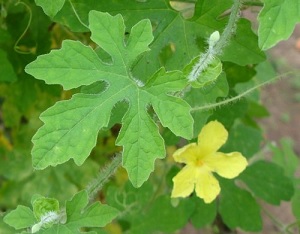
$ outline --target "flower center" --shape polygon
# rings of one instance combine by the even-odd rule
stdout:
[[[203,166],[204,164],[202,160],[198,159],[196,162],[196,166],[199,167]]]

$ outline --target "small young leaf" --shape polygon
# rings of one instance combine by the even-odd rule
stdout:
[[[217,58],[216,58],[211,62],[213,63],[209,64],[207,68],[201,73],[200,74],[194,82],[192,82],[192,86],[195,88],[202,88],[210,85],[214,83],[222,72],[222,65],[221,61]],[[188,69],[188,74],[190,73],[191,69]],[[196,58],[196,61],[200,60],[198,59],[200,58]],[[193,65],[195,64],[193,63],[192,63]]]
[[[40,220],[42,216],[51,211],[58,212],[59,210],[59,204],[58,200],[52,198],[40,197],[39,197],[32,202],[33,211],[35,216],[37,220]]]
[[[255,195],[274,205],[279,205],[282,199],[286,201],[290,200],[294,193],[294,189],[292,181],[284,175],[282,168],[275,164],[263,161],[259,161],[249,166],[241,175],[240,179],[244,181],[246,184],[252,191]]]
[[[258,17],[259,23],[258,36],[259,34],[259,45],[264,51],[276,45],[279,41],[287,39],[291,34],[297,22],[300,22],[300,4],[299,0],[264,0],[264,6],[260,13]]]
[[[27,207],[20,205],[16,208],[16,209],[7,214],[4,218],[4,222],[13,227],[16,229],[21,229],[30,227],[36,222],[36,218],[35,218],[33,213],[31,209]]]
[[[110,222],[117,216],[118,212],[116,209],[107,205],[100,204],[100,202],[96,202],[91,205],[87,207],[88,203],[88,193],[84,190],[76,194],[75,194],[71,200],[66,202],[66,222],[64,223],[56,224],[47,229],[46,229],[40,233],[47,234],[55,233],[62,234],[81,233],[80,228],[85,227],[103,227]]]

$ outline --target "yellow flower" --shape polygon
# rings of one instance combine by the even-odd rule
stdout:
[[[211,172],[215,172],[225,178],[231,179],[239,175],[246,167],[248,163],[241,153],[237,152],[227,153],[216,152],[226,141],[228,136],[228,133],[222,124],[217,121],[211,121],[203,127],[198,137],[198,143],[191,143],[177,150],[173,155],[175,161],[186,165],[173,179],[174,186],[171,197],[187,197],[193,192],[194,188],[197,196],[203,199],[205,203],[209,203],[213,201],[220,192],[220,188],[219,183]]]

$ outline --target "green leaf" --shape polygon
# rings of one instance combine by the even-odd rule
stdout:
[[[66,223],[60,224],[56,224],[51,227],[45,231],[41,232],[42,234],[49,233],[62,233],[60,234],[69,233],[82,233],[78,230],[83,227],[103,227],[107,224],[111,222],[118,214],[118,210],[110,206],[101,204],[100,202],[96,202],[91,205],[87,207],[88,203],[88,193],[84,190],[76,194],[75,194],[71,200],[66,202]]]
[[[129,37],[124,45],[124,37],[125,29],[123,18],[119,15],[113,17],[106,13],[91,11],[90,16],[90,28],[92,32],[91,38],[112,57],[112,64],[103,63],[96,53],[89,47],[84,46],[80,42],[66,41],[61,49],[40,57],[25,68],[28,73],[51,84],[60,83],[65,89],[69,89],[103,80],[107,83],[105,91],[94,94],[80,93],[74,95],[70,100],[59,102],[44,112],[40,117],[45,124],[41,127],[33,138],[34,146],[32,151],[33,159],[33,166],[37,169],[42,169],[50,165],[54,166],[73,158],[77,165],[81,165],[89,155],[96,142],[98,131],[103,128],[108,126],[112,109],[119,102],[124,100],[130,104],[126,113],[122,120],[122,128],[117,139],[117,144],[123,146],[123,165],[127,169],[131,182],[136,186],[140,186],[146,180],[153,169],[155,159],[165,157],[164,141],[158,132],[158,128],[148,113],[148,107],[151,105],[163,126],[168,128],[177,135],[191,139],[193,119],[189,112],[190,108],[188,104],[180,99],[169,94],[180,90],[187,84],[180,71],[166,73],[163,68],[156,72],[145,84],[136,77],[132,77],[130,70],[134,62],[140,54],[148,50],[148,45],[153,40],[151,24],[148,20],[141,21],[133,27]]]
[[[2,217],[1,215],[0,224],[0,233],[11,234],[15,234],[16,232],[16,230],[12,227],[7,224],[3,221]]]
[[[243,172],[239,178],[244,181],[250,190],[257,196],[274,205],[279,205],[282,200],[286,201],[290,200],[294,193],[294,189],[292,181],[284,175],[282,168],[275,164],[262,161],[258,161],[251,165]]]
[[[237,24],[237,30],[234,36],[230,40],[229,44],[223,48],[223,52],[220,58],[223,61],[227,61],[235,63],[239,65],[243,66],[247,64],[256,64],[266,59],[264,53],[259,50],[258,43],[258,38],[253,32],[251,28],[251,24],[248,20],[244,19],[240,19]],[[222,15],[227,9],[231,7],[232,3],[231,1],[213,0],[204,0],[202,1],[197,1],[195,12],[193,19],[198,24],[197,28],[206,33],[205,37],[209,37],[212,32],[217,30],[221,33],[226,24],[227,18],[223,17]],[[232,53],[233,49],[236,52]]]
[[[181,228],[185,225],[194,209],[194,203],[189,199],[182,200],[177,206],[172,206],[172,199],[168,196],[163,195],[156,198],[153,196],[154,188],[153,184],[148,181],[139,188],[134,188],[130,183],[126,183],[125,186],[121,187],[109,186],[106,196],[107,203],[125,213],[125,215],[119,217],[120,222],[125,222],[129,225],[127,233],[134,234],[149,234],[158,232],[171,233]],[[131,212],[127,212],[129,206]]]
[[[271,149],[273,153],[272,161],[283,168],[285,172],[286,175],[290,178],[294,178],[295,174],[296,171],[299,166],[299,159],[297,155],[295,153],[293,149],[293,145],[294,145],[292,140],[288,138],[284,138],[280,140],[280,145],[281,147],[273,145],[270,144],[269,146]]]
[[[292,199],[291,200],[292,210],[295,217],[299,220],[300,220],[300,178],[298,178],[294,181],[295,189],[295,193]]]
[[[139,75],[144,73],[147,77],[152,74],[162,66],[161,62],[158,58],[162,49],[168,48],[172,45],[176,45],[176,53],[169,57],[171,61],[166,64],[163,63],[167,69],[179,69],[178,63],[182,67],[186,65],[199,51],[194,37],[196,32],[202,32],[197,27],[184,19],[179,12],[177,12],[170,7],[168,1],[162,0],[139,2],[140,1],[123,0],[111,1],[109,5],[102,1],[84,0],[72,1],[67,2],[55,19],[59,22],[67,25],[76,31],[85,31],[89,30],[82,24],[88,25],[88,20],[86,16],[90,10],[100,10],[105,12],[109,12],[114,15],[118,13],[123,15],[128,28],[131,27],[139,21],[146,18],[151,20],[154,29],[153,32],[156,39],[151,46],[151,54],[146,55],[136,64],[134,71]],[[192,32],[193,36],[185,35],[185,32]],[[65,15],[69,15],[66,19]],[[79,20],[84,23],[79,23]]]
[[[65,2],[65,0],[50,0],[52,1],[46,0],[35,0],[35,1],[37,5],[42,7],[45,13],[52,18],[61,10]]]
[[[172,233],[177,230],[183,227],[187,222],[190,216],[193,211],[193,203],[189,200],[182,200],[177,207],[172,207],[170,196],[160,196],[152,203],[148,210],[146,210],[142,213],[137,213],[130,219],[131,223],[130,229],[128,233],[133,234],[139,234],[141,233],[146,234],[150,234],[159,231],[163,233]]]
[[[31,164],[30,159],[30,152],[21,151],[14,149],[13,151],[9,151],[0,155],[1,164],[0,165],[0,173],[5,179],[17,181],[21,181],[23,180],[32,174]]]
[[[256,73],[253,67],[247,66],[240,66],[234,63],[226,62],[224,63],[223,64],[223,68],[226,73],[229,86],[234,87],[237,83],[246,82],[253,78],[254,77]]]
[[[116,208],[121,211],[125,211],[128,207],[128,206],[132,207],[135,212],[139,213],[145,204],[150,201],[153,194],[153,185],[148,182],[144,183],[140,188],[137,188],[133,187],[131,183],[127,182],[123,187],[109,186],[106,195],[107,204]]]
[[[258,46],[258,38],[253,32],[251,28],[251,22],[245,19],[240,19],[237,24],[237,31],[235,35],[231,38],[229,44],[225,47],[221,56],[221,60],[235,63],[241,66],[244,66],[248,64],[257,64],[265,60],[266,58],[265,54],[262,52]]]
[[[100,166],[91,160],[87,160],[83,165],[79,167],[71,161],[62,165],[60,165],[55,168],[51,167],[41,171],[36,171],[30,175],[30,183],[25,183],[23,179],[20,183],[25,184],[20,194],[22,200],[26,201],[30,200],[32,196],[32,192],[42,194],[47,194],[48,197],[54,197],[59,200],[62,201],[67,199],[78,191],[82,189],[87,185],[87,181],[91,181],[97,174]],[[28,180],[28,178],[25,179]]]
[[[81,227],[102,227],[110,222],[117,216],[118,212],[116,209],[111,207],[107,205],[100,204],[100,202],[96,202],[91,205],[87,207],[88,203],[88,193],[84,190],[75,195],[71,200],[66,203],[66,208],[67,220],[66,225],[71,229],[77,229]]]
[[[201,88],[209,85],[214,83],[217,79],[220,74],[221,74],[222,70],[222,65],[221,61],[217,58],[215,58],[209,66],[201,73],[200,74],[194,82],[192,82],[192,86],[195,88]],[[197,60],[199,59],[198,57]]]
[[[53,198],[39,197],[33,201],[32,204],[34,216],[35,216],[37,220],[40,220],[42,216],[51,211],[57,212],[58,214],[59,208],[59,201]]]
[[[229,132],[229,136],[228,140],[224,146],[223,145],[222,150],[225,152],[231,152],[236,151],[241,152],[246,158],[250,158],[255,155],[254,154],[258,152],[260,148],[260,143],[262,139],[262,135],[261,133],[258,129],[254,128],[241,124],[237,124],[232,127]]]
[[[192,108],[192,115],[194,119],[194,127],[193,138],[197,137],[200,131],[213,111],[212,105],[215,103],[218,97],[224,97],[228,95],[228,85],[225,73],[221,73],[221,74],[215,82],[215,83],[199,89],[193,88],[185,94],[184,98],[189,104]]]
[[[192,198],[194,202],[195,210],[192,214],[191,217],[191,223],[198,229],[203,227],[207,225],[211,225],[214,221],[216,217],[217,213],[217,209],[216,202],[214,202],[207,204],[201,199],[198,199],[200,198],[194,196],[193,198]]]
[[[142,1],[120,0],[112,1],[108,4],[102,1],[84,0],[71,0],[66,2],[63,8],[55,18],[55,20],[70,27],[76,31],[87,31],[88,20],[87,15],[90,10],[99,10],[109,12],[114,15],[118,13],[122,14],[129,28],[141,20],[146,18],[151,20],[153,27],[153,33],[156,39],[150,46],[151,52],[140,58],[133,68],[133,74],[137,76],[146,75],[145,77],[149,76],[162,66],[166,67],[167,70],[181,69],[194,58],[199,55],[200,51],[204,51],[206,46],[205,40],[216,30],[221,32],[227,23],[228,18],[221,15],[232,6],[232,1],[214,0],[207,0],[197,1],[193,18],[186,20],[180,12],[174,10],[166,0],[146,1]],[[257,38],[251,30],[251,24],[242,19],[241,24],[241,29],[237,28],[238,32],[236,38],[228,50],[224,51],[223,57],[227,61],[231,61],[239,64],[256,63],[264,59],[264,54],[259,51],[257,44]],[[231,49],[234,49],[235,53],[233,54]],[[245,36],[242,35],[245,30]]]
[[[0,87],[0,96],[2,96],[6,99],[2,106],[4,123],[8,127],[15,127],[20,125],[20,120],[22,116],[30,115],[29,110],[38,102],[37,99],[41,98],[37,96],[38,89],[37,86],[37,82],[38,81],[26,74],[22,74],[24,75],[20,75],[18,81],[5,86]]]
[[[88,46],[84,46],[80,41],[76,41],[64,40],[60,50],[54,50],[50,52],[50,54],[40,56],[33,62],[27,65],[25,69],[26,72],[34,76],[38,79],[44,80],[48,84],[61,84],[66,90],[78,87],[82,85],[89,85],[108,76],[115,76],[115,78],[121,78],[123,74],[117,74],[121,71],[116,72],[112,69],[115,67],[103,63],[92,48]],[[123,61],[117,61],[120,63]],[[66,77],[70,77],[67,80]]]
[[[262,222],[260,212],[260,207],[250,193],[235,186],[233,182],[228,180],[220,179],[219,180],[221,183],[221,194],[219,206],[219,212],[224,222],[229,228],[233,229],[239,227],[246,231],[252,231],[254,232],[262,230]]]
[[[259,37],[259,45],[263,50],[267,50],[277,44],[279,41],[287,39],[292,33],[297,22],[300,22],[300,2],[297,0],[264,0],[264,6],[260,13],[258,17],[259,23],[258,33]]]
[[[230,129],[234,123],[236,119],[240,118],[244,116],[247,110],[248,103],[245,99],[241,99],[241,100],[232,103],[219,106],[214,110],[213,115],[210,116],[209,120],[217,120],[222,123],[225,127],[225,128]],[[228,95],[229,97],[233,97],[237,95],[236,93],[232,91]]]
[[[6,52],[1,49],[0,50],[0,75],[1,73],[0,80],[2,82],[13,82],[17,80],[17,77],[15,73],[12,65],[8,59],[7,60],[7,56]]]
[[[91,10],[100,10],[104,11],[106,10],[100,8],[99,5],[100,1],[88,0],[69,0],[67,1],[66,1],[61,10],[57,13],[53,19],[54,21],[67,26],[73,31],[76,32],[87,32],[88,30],[88,15]],[[111,6],[111,1],[110,4],[106,4]]]
[[[4,218],[4,222],[13,227],[16,229],[21,229],[31,227],[36,221],[36,220],[33,213],[31,209],[25,206],[19,205],[16,209],[7,214]]]

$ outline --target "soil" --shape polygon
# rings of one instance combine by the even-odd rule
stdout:
[[[300,142],[300,127],[299,123],[300,117],[300,102],[299,98],[300,90],[300,85],[299,70],[297,74],[292,74],[279,81],[275,84],[270,85],[264,88],[262,92],[262,100],[270,112],[270,117],[263,120],[261,122],[266,134],[266,139],[277,142],[283,137],[287,136],[293,139],[295,143],[294,147],[297,154],[300,155],[300,144],[295,144]],[[298,25],[289,40],[281,42],[274,48],[270,52],[271,58],[277,65],[277,69],[281,74],[291,70],[300,69],[300,25]]]

